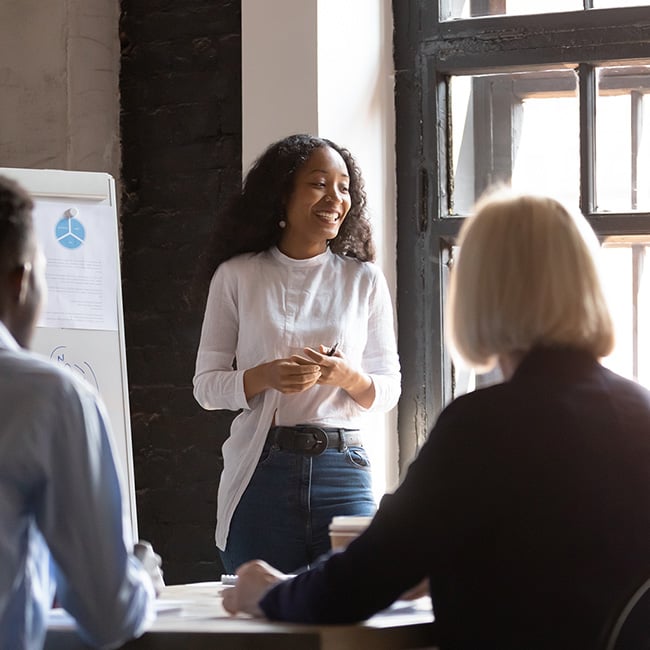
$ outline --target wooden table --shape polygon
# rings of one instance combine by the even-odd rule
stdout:
[[[141,637],[126,644],[124,648],[142,650],[274,650],[281,648],[293,650],[350,650],[354,649],[393,650],[414,649],[431,647],[433,617],[430,600],[426,597],[412,602],[400,601],[367,621],[356,625],[333,625],[323,626],[281,623],[241,616],[231,617],[223,609],[220,594],[220,582],[167,586],[158,601],[158,617],[150,630]],[[45,645],[45,650],[74,650],[88,648],[74,632],[74,625],[66,614],[60,610],[53,610]]]

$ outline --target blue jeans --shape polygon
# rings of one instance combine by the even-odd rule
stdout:
[[[289,452],[267,443],[264,448],[254,474],[235,511],[230,526],[226,550],[220,552],[225,571],[233,574],[239,565],[252,559],[262,559],[283,572],[290,573],[307,566],[330,549],[328,526],[333,516],[342,515],[372,516],[376,509],[372,488],[370,465],[366,451],[362,447],[328,448],[321,455],[312,456]]]

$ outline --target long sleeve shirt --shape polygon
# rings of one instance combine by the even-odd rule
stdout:
[[[285,256],[275,247],[262,253],[241,255],[220,264],[211,282],[197,357],[194,384],[194,396],[205,409],[243,410],[232,424],[230,436],[223,446],[224,465],[218,495],[217,546],[225,548],[231,516],[253,473],[270,426],[309,423],[332,427],[362,428],[363,417],[369,411],[386,412],[396,405],[400,392],[400,373],[395,336],[392,302],[384,276],[376,265],[341,256],[328,251],[308,259],[298,260]],[[267,390],[248,401],[245,395],[243,378],[245,370],[272,360],[302,353],[305,347],[331,346],[336,342],[350,364],[369,375],[374,385],[375,399],[369,409],[364,409],[339,387],[319,384],[302,393],[286,395],[274,390]]]
[[[143,633],[155,616],[155,594],[150,577],[130,551],[133,546],[104,408],[96,394],[73,374],[47,360],[20,348],[4,325],[0,321],[0,650],[36,649],[42,646],[45,637],[48,613],[55,590],[58,602],[76,621],[80,635],[93,646],[111,648]]]

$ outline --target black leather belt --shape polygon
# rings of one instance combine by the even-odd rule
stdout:
[[[267,442],[278,447],[283,450],[306,455],[320,455],[328,448],[335,448],[341,451],[350,446],[362,446],[362,441],[359,430],[354,430],[342,428],[330,428],[308,425],[298,425],[294,426],[275,426],[270,428],[267,438]]]

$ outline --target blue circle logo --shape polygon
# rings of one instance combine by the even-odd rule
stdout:
[[[56,238],[59,243],[66,248],[71,249],[75,249],[81,246],[84,242],[86,235],[85,230],[81,222],[77,219],[73,217],[65,217],[56,224],[55,233]]]

